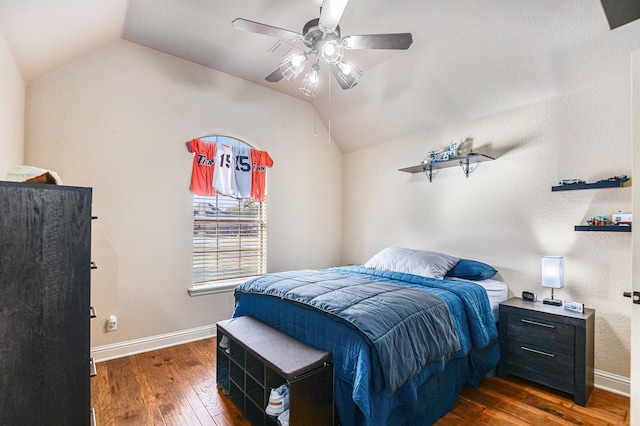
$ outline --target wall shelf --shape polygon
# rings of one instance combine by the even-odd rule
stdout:
[[[552,186],[552,191],[582,190],[587,189],[610,188],[615,188],[629,186],[624,184],[630,181],[624,182],[620,180],[614,180],[612,181],[604,181],[592,183],[580,183],[565,185],[556,186]]]
[[[575,225],[575,231],[599,232],[632,232],[632,225],[625,226],[617,225],[596,226],[586,225]]]
[[[606,188],[618,188],[630,186],[630,180],[623,181],[620,179],[614,179],[610,180],[605,180],[592,183],[578,183],[565,185],[553,186],[551,188],[553,192],[557,191],[580,190]],[[625,226],[615,225],[598,226],[587,225],[577,225],[574,227],[574,231],[594,232],[632,232],[632,225]]]
[[[462,157],[458,157],[444,161],[432,163],[424,163],[414,166],[399,169],[399,171],[410,173],[425,173],[429,180],[432,183],[433,173],[434,170],[458,166],[462,167],[466,177],[469,177],[469,168],[471,164],[496,160],[493,158],[484,154],[474,153],[470,153],[469,155]]]

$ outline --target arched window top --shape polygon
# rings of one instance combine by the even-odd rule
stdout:
[[[201,137],[199,139],[208,141],[213,142],[217,142],[222,143],[226,145],[233,146],[243,146],[251,148],[259,149],[259,147],[254,145],[239,138],[227,135],[211,134],[213,135],[209,135]]]

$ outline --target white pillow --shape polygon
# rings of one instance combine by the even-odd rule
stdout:
[[[388,271],[393,271],[406,273],[439,279],[443,279],[447,272],[454,267],[460,259],[443,253],[434,252],[395,247],[388,247],[378,253],[365,263],[365,268]]]

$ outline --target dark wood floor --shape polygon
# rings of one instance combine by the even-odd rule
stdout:
[[[97,424],[101,426],[124,425],[181,425],[244,426],[248,424],[225,395],[217,389],[215,375],[215,339],[206,339],[190,343],[109,361],[97,364],[97,376],[91,381],[92,405],[96,409]],[[435,424],[441,426],[468,424],[475,425],[629,425],[629,398],[595,389],[586,408],[575,405],[569,396],[517,379],[486,378],[477,388],[464,390],[454,409]]]

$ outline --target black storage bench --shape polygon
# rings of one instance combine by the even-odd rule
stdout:
[[[278,421],[265,413],[271,389],[285,384],[289,385],[289,397],[290,403],[289,422],[290,426],[305,425],[334,425],[333,368],[331,361],[331,353],[315,349],[268,325],[250,316],[245,316],[217,322],[217,373],[218,381],[229,394],[231,400],[252,425],[276,425]],[[223,335],[229,339],[228,348],[221,348],[220,343]]]

